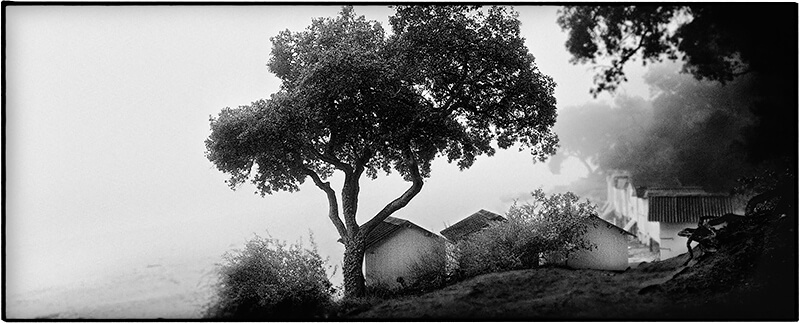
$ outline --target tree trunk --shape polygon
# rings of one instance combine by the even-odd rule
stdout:
[[[345,245],[345,249],[343,265],[344,287],[345,291],[344,298],[364,297],[365,293],[365,281],[362,269],[365,251],[366,234],[359,232],[348,240]]]

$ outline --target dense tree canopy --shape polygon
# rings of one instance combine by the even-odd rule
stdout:
[[[655,95],[652,102],[652,118],[644,130],[616,145],[603,154],[599,162],[605,169],[629,169],[640,185],[654,186],[697,185],[712,190],[726,190],[733,187],[738,177],[747,175],[752,165],[746,161],[745,131],[755,120],[748,108],[751,99],[746,90],[751,85],[752,79],[738,79],[724,86],[714,82],[699,82],[688,75],[680,74],[666,66],[650,69],[645,78]]]
[[[666,59],[683,61],[683,70],[698,79],[715,81],[724,84],[746,75],[754,79],[748,91],[752,99],[750,109],[757,120],[741,132],[747,151],[746,158],[755,163],[786,155],[795,156],[797,133],[797,47],[797,4],[714,4],[666,6],[649,5],[567,6],[560,12],[558,24],[570,34],[566,46],[573,56],[572,63],[596,63],[599,69],[592,92],[613,91],[625,78],[623,67],[628,62],[640,57],[643,63],[654,63]]]
[[[543,160],[555,151],[557,140],[551,129],[555,121],[554,81],[537,69],[520,33],[520,23],[514,13],[500,7],[484,8],[460,6],[398,6],[390,21],[393,33],[387,37],[381,24],[355,15],[351,7],[344,7],[337,18],[315,19],[304,32],[285,31],[272,38],[273,48],[268,68],[283,81],[280,90],[267,99],[234,109],[227,108],[211,121],[211,134],[206,142],[207,157],[222,171],[231,175],[229,183],[233,188],[250,179],[263,195],[278,191],[296,191],[308,176],[325,192],[329,202],[329,216],[338,231],[346,248],[344,270],[346,295],[357,295],[363,292],[362,262],[365,235],[390,214],[403,207],[421,190],[424,178],[430,175],[431,162],[440,155],[464,168],[470,167],[477,156],[494,154],[493,143],[504,149],[518,143],[530,149],[535,160]],[[364,174],[374,179],[380,171],[388,174],[394,170],[413,185],[364,224],[356,223],[359,179]],[[342,218],[335,192],[325,180],[337,171],[345,176],[342,192]]]
[[[619,95],[613,104],[591,103],[561,110],[555,130],[559,136],[562,147],[559,154],[588,160],[598,173],[606,170],[625,169],[632,173],[637,185],[656,186],[696,185],[711,190],[725,191],[733,187],[739,177],[746,176],[755,171],[754,165],[746,160],[746,133],[756,120],[748,108],[753,100],[748,91],[754,81],[752,77],[739,78],[724,86],[716,82],[695,80],[691,75],[678,73],[678,68],[672,63],[652,66],[644,77],[653,96],[649,101]],[[587,196],[605,196],[605,177],[592,173],[585,181],[573,183],[569,189]],[[560,160],[551,160],[551,167],[559,164]]]
[[[560,13],[558,24],[570,34],[566,45],[576,63],[595,63],[599,60],[609,59],[612,66],[603,66],[593,93],[605,90],[614,90],[625,78],[623,68],[626,63],[639,57],[646,63],[659,62],[666,58],[673,60],[683,58],[685,70],[700,79],[706,79],[725,83],[740,75],[755,72],[773,74],[784,68],[780,64],[796,64],[796,49],[792,51],[796,38],[789,37],[797,31],[797,6],[722,4],[669,6],[657,5],[579,6],[566,6]]]

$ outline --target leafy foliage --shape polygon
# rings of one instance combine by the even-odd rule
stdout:
[[[596,215],[596,207],[588,202],[579,202],[579,197],[570,192],[548,196],[540,189],[532,193],[533,201],[521,204],[514,204],[506,214],[507,221],[494,222],[484,229],[457,243],[459,265],[462,274],[468,277],[486,273],[538,267],[541,255],[554,252],[567,253],[579,250],[589,250],[594,246],[583,238],[590,224],[586,221],[589,216]]]
[[[603,91],[614,91],[619,83],[627,80],[623,71],[624,64],[640,52],[645,62],[661,61],[665,55],[672,59],[677,59],[677,39],[667,24],[678,16],[686,13],[685,9],[674,6],[631,5],[633,6],[567,6],[561,10],[557,23],[565,30],[569,30],[569,37],[565,47],[573,54],[572,63],[596,63],[598,58],[610,58],[611,66],[604,67],[595,77],[596,88],[590,90],[595,96]]]
[[[654,95],[652,102],[652,119],[647,121],[641,130],[624,137],[599,158],[599,164],[605,169],[625,169],[630,171],[638,185],[652,186],[699,185],[709,190],[726,191],[734,187],[737,178],[748,174],[753,167],[746,159],[747,154],[744,133],[755,120],[748,107],[752,99],[748,94],[753,79],[743,77],[725,86],[712,82],[699,82],[686,74],[679,74],[673,69],[662,65],[652,69],[644,76]],[[637,124],[630,123],[631,128]]]
[[[640,99],[617,96],[614,105],[593,103],[561,110],[555,130],[561,139],[563,156],[576,156],[581,160],[586,159],[600,171],[618,169],[629,170],[638,186],[657,186],[696,185],[714,191],[726,191],[734,187],[737,178],[749,175],[757,168],[748,159],[747,134],[757,121],[749,108],[754,99],[751,95],[755,78],[746,75],[723,86],[717,82],[699,81],[689,75],[678,73],[677,64],[660,64],[651,67],[644,77],[653,97],[647,102]],[[583,183],[577,183],[568,189],[584,196],[588,193],[576,184],[583,184],[583,188],[600,187],[604,194],[605,177],[591,174]],[[551,167],[559,164],[560,160],[552,160]]]
[[[284,242],[273,239],[266,239],[257,236],[246,243],[245,250],[230,252],[225,255],[225,262],[219,268],[220,280],[217,285],[215,299],[208,307],[205,314],[206,318],[225,319],[258,319],[295,318],[312,318],[324,315],[332,300],[333,288],[325,272],[325,260],[319,256],[312,239],[312,249],[306,249],[299,243],[288,245]]]
[[[329,199],[329,216],[345,244],[344,272],[346,293],[362,294],[364,280],[361,271],[364,237],[385,218],[406,205],[422,189],[423,179],[430,176],[431,162],[438,156],[443,156],[463,169],[470,167],[479,155],[494,155],[493,142],[503,149],[519,144],[530,149],[534,160],[543,161],[556,150],[557,138],[551,131],[556,116],[553,80],[539,71],[520,34],[520,23],[515,13],[500,7],[483,8],[463,6],[397,6],[395,15],[390,17],[393,33],[388,37],[379,23],[355,15],[352,7],[345,6],[336,18],[316,18],[306,30],[299,32],[284,31],[271,39],[273,46],[268,68],[282,81],[280,90],[267,99],[234,109],[226,108],[216,117],[210,117],[211,134],[206,141],[206,156],[221,171],[230,175],[228,182],[232,189],[249,180],[262,196],[279,191],[296,191],[309,176]],[[362,225],[355,223],[361,175],[376,178],[379,172],[390,174],[394,169],[412,186]],[[338,198],[327,180],[337,170],[345,175],[341,196],[344,221],[340,218]]]
[[[787,120],[797,120],[797,4],[704,4],[678,6],[630,5],[608,6],[566,6],[560,13],[558,24],[570,33],[566,46],[573,56],[572,63],[604,64],[600,61],[610,60],[611,66],[597,66],[600,70],[595,78],[595,87],[589,91],[595,95],[603,91],[613,92],[621,82],[626,81],[623,69],[626,62],[640,56],[644,64],[659,62],[666,58],[673,61],[682,58],[683,70],[698,79],[727,84],[744,75],[756,78],[750,95],[753,99],[749,108],[758,121],[740,132],[748,152],[746,158],[755,163],[797,154],[787,152],[783,149],[774,149],[777,143],[784,147],[796,147],[797,124],[787,124]]]
[[[408,178],[410,157],[418,162],[423,176],[429,176],[431,162],[437,154],[443,154],[463,168],[469,167],[478,155],[495,153],[490,143],[495,140],[502,149],[520,142],[532,148],[532,153],[539,161],[554,152],[557,139],[550,130],[555,121],[554,81],[539,72],[519,33],[519,21],[503,8],[495,7],[485,11],[462,6],[399,6],[392,22],[394,34],[387,38],[379,23],[356,16],[351,7],[344,7],[336,19],[316,19],[306,31],[295,33],[285,31],[272,38],[273,46],[269,67],[282,81],[281,90],[270,98],[234,109],[227,108],[211,120],[211,135],[206,142],[207,156],[221,171],[231,174],[230,185],[234,187],[248,179],[254,165],[258,168],[252,179],[261,194],[296,190],[311,170],[326,179],[334,168],[363,167],[373,179],[379,170],[389,173],[393,168]]]
[[[604,67],[596,80],[597,87],[591,91],[596,93],[606,90],[613,91],[620,82],[625,81],[623,69],[625,63],[639,55],[644,63],[661,62],[664,58],[675,60],[682,56],[685,70],[700,79],[706,79],[725,83],[749,71],[764,71],[776,68],[774,58],[787,63],[795,59],[779,49],[788,49],[790,42],[775,34],[776,31],[796,31],[796,7],[753,5],[676,5],[568,6],[563,8],[557,21],[561,28],[570,32],[566,47],[573,54],[572,63],[596,63],[598,58],[611,59],[611,66]],[[742,21],[759,20],[759,24],[742,24]]]

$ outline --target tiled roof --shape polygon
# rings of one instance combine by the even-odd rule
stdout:
[[[366,248],[368,248],[374,244],[390,236],[402,228],[416,228],[429,235],[437,236],[435,234],[407,220],[389,216],[381,223],[374,228],[366,238]]]
[[[713,194],[705,192],[701,187],[693,186],[687,186],[683,187],[653,187],[647,188],[644,194],[645,197],[662,196],[711,196],[713,195],[720,196],[720,194]]]
[[[633,234],[599,217],[595,215],[593,215],[588,218],[588,220],[594,220],[596,224],[597,223],[601,225],[605,225],[606,227],[614,230],[620,233],[620,234],[634,236]]]
[[[481,209],[475,213],[439,232],[448,239],[452,241],[457,241],[467,235],[478,231],[488,226],[491,221],[503,221],[505,218],[495,213]]]
[[[666,190],[657,192],[648,190],[648,221],[664,222],[671,223],[697,222],[701,216],[719,216],[729,213],[734,213],[740,208],[739,203],[733,198],[727,195],[711,194],[701,192],[673,191]]]

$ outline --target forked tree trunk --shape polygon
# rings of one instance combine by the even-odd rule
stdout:
[[[361,227],[356,222],[356,214],[358,201],[359,187],[358,181],[364,170],[364,160],[353,168],[331,157],[324,156],[345,173],[345,182],[342,189],[342,195],[344,224],[339,217],[338,204],[335,193],[328,182],[323,182],[319,175],[310,169],[306,169],[305,173],[312,178],[317,186],[326,193],[329,203],[329,217],[339,233],[345,246],[345,250],[343,262],[344,290],[344,298],[350,298],[361,297],[365,295],[365,280],[363,272],[363,265],[366,246],[366,238],[369,232],[390,215],[404,206],[422,189],[423,181],[417,163],[410,150],[406,151],[409,163],[409,174],[412,179],[412,186],[399,197],[388,204],[370,220]],[[371,156],[370,152],[365,156]]]
[[[345,292],[344,297],[347,298],[361,297],[365,295],[365,281],[363,273],[363,262],[364,258],[366,237],[363,233],[359,232],[346,243],[343,264],[343,271]]]

